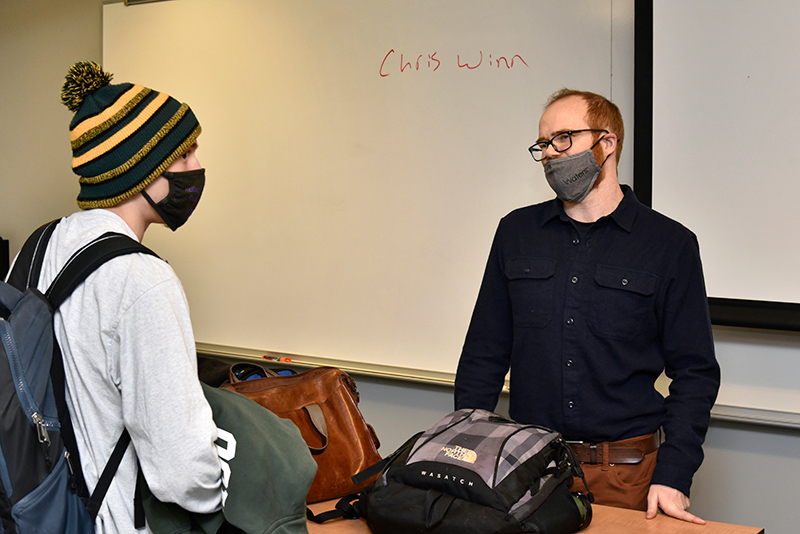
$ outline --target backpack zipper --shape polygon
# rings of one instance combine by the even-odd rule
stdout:
[[[47,428],[48,426],[57,431],[60,427],[59,423],[50,418],[46,419],[38,413],[38,408],[26,386],[23,374],[20,365],[19,357],[15,349],[15,344],[10,326],[6,321],[0,321],[0,337],[9,360],[11,370],[20,403],[37,431],[37,435],[43,449],[48,470],[52,467],[52,460],[49,453],[50,440]]]
[[[43,450],[46,464],[49,470],[52,466],[52,461],[49,454],[50,440],[48,432],[43,417],[37,412],[35,412],[30,416],[36,426],[38,438]]]

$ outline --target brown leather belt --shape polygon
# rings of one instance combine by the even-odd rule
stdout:
[[[641,462],[646,454],[656,451],[660,443],[660,432],[648,435],[615,442],[607,442],[608,458],[608,464],[637,464]],[[575,452],[580,463],[589,464],[604,464],[605,443],[568,442]]]

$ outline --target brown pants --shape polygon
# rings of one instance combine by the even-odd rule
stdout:
[[[647,497],[652,476],[656,464],[657,450],[644,455],[644,459],[636,464],[610,464],[606,458],[602,463],[593,464],[581,463],[589,488],[594,496],[596,504],[606,505],[645,511],[647,507]],[[576,477],[571,488],[572,492],[579,491],[586,493],[586,488],[580,478]]]

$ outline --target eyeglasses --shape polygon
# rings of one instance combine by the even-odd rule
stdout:
[[[529,151],[535,161],[540,162],[543,158],[543,153],[548,146],[552,146],[556,152],[564,152],[571,148],[572,144],[572,136],[576,134],[591,132],[602,132],[608,134],[610,131],[603,129],[580,129],[578,130],[572,130],[559,133],[548,141],[544,141],[538,142],[529,147]]]

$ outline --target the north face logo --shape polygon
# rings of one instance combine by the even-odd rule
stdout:
[[[472,464],[477,460],[477,455],[475,451],[459,446],[445,446],[441,449],[445,456],[456,460],[466,462]]]

